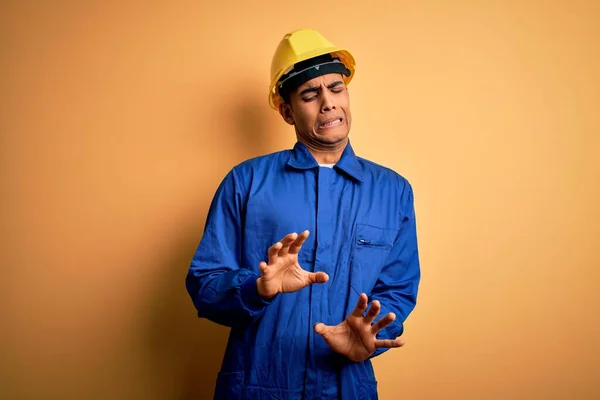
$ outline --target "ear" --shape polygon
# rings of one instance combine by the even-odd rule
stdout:
[[[288,103],[283,103],[279,105],[279,112],[282,117],[288,124],[293,125],[294,125],[293,113],[292,112],[291,107]]]

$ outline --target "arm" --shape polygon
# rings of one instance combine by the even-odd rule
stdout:
[[[241,265],[243,246],[243,225],[245,197],[235,170],[228,174],[219,187],[212,202],[207,220],[203,237],[196,251],[187,275],[186,287],[198,312],[198,316],[226,326],[243,325],[255,321],[264,311],[278,293],[294,292],[314,283],[326,283],[329,277],[323,272],[309,272],[302,269],[298,262],[298,254],[310,232],[305,231],[300,234],[292,233],[287,235],[268,249],[268,263],[264,261],[259,263],[260,274],[246,267]]]
[[[256,272],[241,266],[243,205],[244,199],[241,184],[235,170],[231,170],[224,179],[217,190],[210,207],[203,236],[193,258],[186,279],[186,288],[198,312],[198,316],[229,327],[239,324],[248,323],[259,317],[270,302],[262,299],[258,294],[256,281],[260,277]]]
[[[402,223],[399,236],[392,249],[376,283],[371,293],[371,301],[378,300],[381,306],[380,316],[384,316],[391,312],[396,315],[396,319],[376,334],[378,339],[389,340],[395,339],[403,333],[404,328],[403,323],[415,307],[420,277],[420,267],[418,251],[414,205],[414,197],[411,185],[407,183],[402,198]],[[370,357],[375,357],[388,350],[388,348],[378,348]]]

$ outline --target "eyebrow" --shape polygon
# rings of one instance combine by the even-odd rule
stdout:
[[[310,87],[301,91],[300,96],[302,96],[308,93],[312,92],[316,92],[319,90],[319,86],[314,86],[316,87]],[[328,89],[331,89],[344,83],[341,81],[335,81],[327,86]]]

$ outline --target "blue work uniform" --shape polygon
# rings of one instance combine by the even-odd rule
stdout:
[[[211,204],[203,236],[192,261],[186,280],[186,286],[200,317],[232,328],[216,386],[215,399],[324,399],[377,399],[377,385],[370,359],[357,363],[332,351],[321,336],[313,332],[314,324],[338,325],[354,310],[361,292],[381,302],[380,318],[390,312],[396,313],[397,319],[378,334],[378,339],[394,339],[402,334],[404,321],[415,306],[420,276],[415,217],[412,187],[406,179],[391,170],[356,156],[349,142],[340,159],[333,168],[320,167],[306,147],[298,141],[294,148],[251,159],[234,167],[222,181]],[[328,283],[311,285],[294,293],[281,293],[266,302],[258,295],[256,281],[260,275],[259,262],[268,260],[267,249],[287,234],[307,230],[312,232],[299,253],[299,263],[306,271],[325,271],[330,277]],[[378,349],[371,358],[386,350]]]

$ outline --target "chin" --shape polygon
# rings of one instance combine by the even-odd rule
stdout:
[[[349,133],[349,129],[345,126],[340,126],[335,129],[331,129],[325,130],[320,132],[320,136],[325,137],[338,139],[347,137]]]
[[[348,137],[348,133],[338,133],[336,134],[324,134],[318,135],[318,140],[322,142],[323,143],[332,144],[336,144],[343,141]]]

